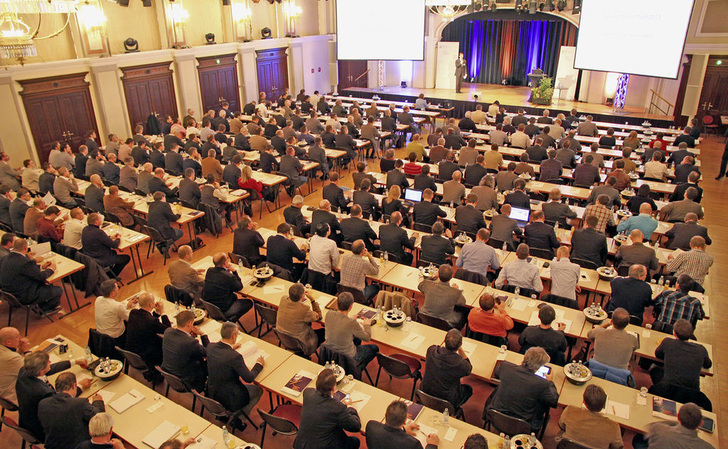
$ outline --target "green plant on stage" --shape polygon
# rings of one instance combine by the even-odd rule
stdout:
[[[553,84],[553,78],[545,77],[540,80],[539,86],[531,88],[532,94],[531,101],[535,103],[546,104],[550,104],[551,102],[554,91]]]

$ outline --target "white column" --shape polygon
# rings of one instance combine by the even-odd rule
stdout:
[[[186,110],[192,107],[200,117],[206,112],[202,110],[201,94],[197,69],[197,62],[193,49],[173,50],[175,80],[176,80],[178,109],[181,116],[186,115]]]
[[[21,166],[24,159],[31,159],[39,163],[39,160],[34,145],[31,132],[25,116],[25,111],[15,81],[11,75],[0,75],[0,102],[3,106],[3,118],[0,122],[0,148],[10,156],[12,166]]]

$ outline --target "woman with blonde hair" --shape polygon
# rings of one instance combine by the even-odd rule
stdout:
[[[400,199],[401,193],[401,187],[397,185],[392,185],[389,190],[386,197],[382,199],[382,204],[381,206],[383,215],[388,216],[397,211],[401,212],[403,216],[403,225],[407,225],[408,222],[407,213],[403,208],[403,204]]]

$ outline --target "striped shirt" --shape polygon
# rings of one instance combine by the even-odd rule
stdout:
[[[691,249],[690,251],[684,252],[679,254],[667,263],[666,267],[666,271],[674,274],[678,277],[683,274],[687,274],[696,282],[702,285],[709,270],[713,263],[714,258],[703,250],[697,249]]]
[[[679,290],[675,291],[671,290],[667,290],[659,295],[655,301],[655,307],[661,310],[657,319],[658,320],[668,324],[673,324],[679,319],[685,319],[694,324],[698,320],[702,320],[704,316],[703,308],[701,303],[697,298],[693,297],[686,293]]]

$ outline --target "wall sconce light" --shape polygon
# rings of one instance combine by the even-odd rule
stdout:
[[[77,11],[77,20],[83,32],[84,42],[87,54],[103,54],[107,53],[108,45],[107,46],[106,24],[107,20],[101,6],[87,0],[83,4],[79,5]]]
[[[189,13],[184,8],[181,0],[168,0],[169,2],[167,6],[167,15],[171,29],[172,44],[172,48],[186,48],[185,26],[189,18]]]
[[[298,37],[296,33],[296,18],[302,14],[302,8],[295,4],[295,0],[286,0],[282,5],[283,12],[286,18],[286,37]]]
[[[252,40],[252,11],[248,4],[248,0],[244,0],[239,2],[235,2],[232,6],[232,13],[233,27],[235,34],[236,40],[241,40],[245,42],[248,42]]]
[[[139,45],[137,40],[131,37],[128,37],[123,43],[124,48],[126,53],[138,52],[139,50]]]

